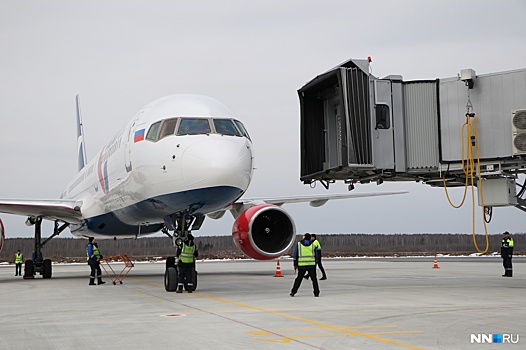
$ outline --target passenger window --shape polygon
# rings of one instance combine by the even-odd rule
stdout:
[[[225,135],[238,136],[242,136],[232,121],[233,120],[227,119],[213,119],[214,125],[217,133]]]
[[[208,119],[198,118],[182,118],[177,134],[178,135],[186,135],[203,134],[207,134],[211,133],[211,130]]]
[[[376,112],[376,124],[375,128],[378,129],[388,129],[390,128],[389,107],[388,105],[377,105],[375,106]]]
[[[234,122],[243,135],[244,136],[251,140],[250,136],[249,135],[243,124],[239,121],[238,120],[234,120]]]
[[[173,118],[171,119],[167,119],[162,122],[162,126],[161,126],[158,139],[160,140],[161,139],[167,136],[175,134],[174,133],[178,118]]]
[[[147,140],[154,141],[154,143],[157,139],[157,136],[159,128],[161,124],[161,121],[160,121],[151,125],[146,137]]]

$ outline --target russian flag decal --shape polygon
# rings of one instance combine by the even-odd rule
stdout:
[[[141,130],[136,131],[134,135],[134,143],[144,140],[145,129],[141,129]]]

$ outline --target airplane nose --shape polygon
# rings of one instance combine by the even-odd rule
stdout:
[[[205,187],[226,186],[231,186],[246,191],[249,185],[252,175],[252,155],[251,144],[244,138],[227,138],[223,136],[200,141],[193,144],[186,149],[182,158],[183,179],[187,181],[189,185],[196,185]]]

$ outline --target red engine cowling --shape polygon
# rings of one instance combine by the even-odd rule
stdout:
[[[1,219],[0,221],[0,250],[1,252],[5,239],[5,234],[4,227]]]
[[[296,234],[294,222],[286,212],[279,206],[268,204],[253,206],[241,213],[234,223],[232,233],[234,242],[238,248],[248,256],[255,259],[262,260],[270,260],[281,256],[287,253],[294,243]]]

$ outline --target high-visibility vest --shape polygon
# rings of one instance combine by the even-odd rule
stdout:
[[[505,248],[512,248],[514,247],[514,243],[513,238],[509,237],[507,238],[503,238],[502,240],[502,244],[501,246]]]
[[[15,256],[15,264],[22,264],[23,262],[23,254],[21,253],[16,253]]]
[[[179,258],[182,263],[194,263],[195,261],[194,252],[195,254],[195,245],[189,246],[184,243],[183,244],[181,249],[181,253],[179,257]]]
[[[90,257],[89,255],[89,251],[88,249],[90,244],[92,246],[92,250],[93,256],[97,259],[101,258],[100,257],[100,252],[98,248],[98,247],[91,243],[90,242],[87,246],[86,251],[87,255],[87,259],[88,261]]]
[[[299,242],[298,243],[298,266],[314,266],[316,265],[315,256],[315,249],[314,245],[305,246]]]
[[[321,250],[321,245],[317,239],[315,240],[314,240],[312,244],[314,245],[315,249]]]

